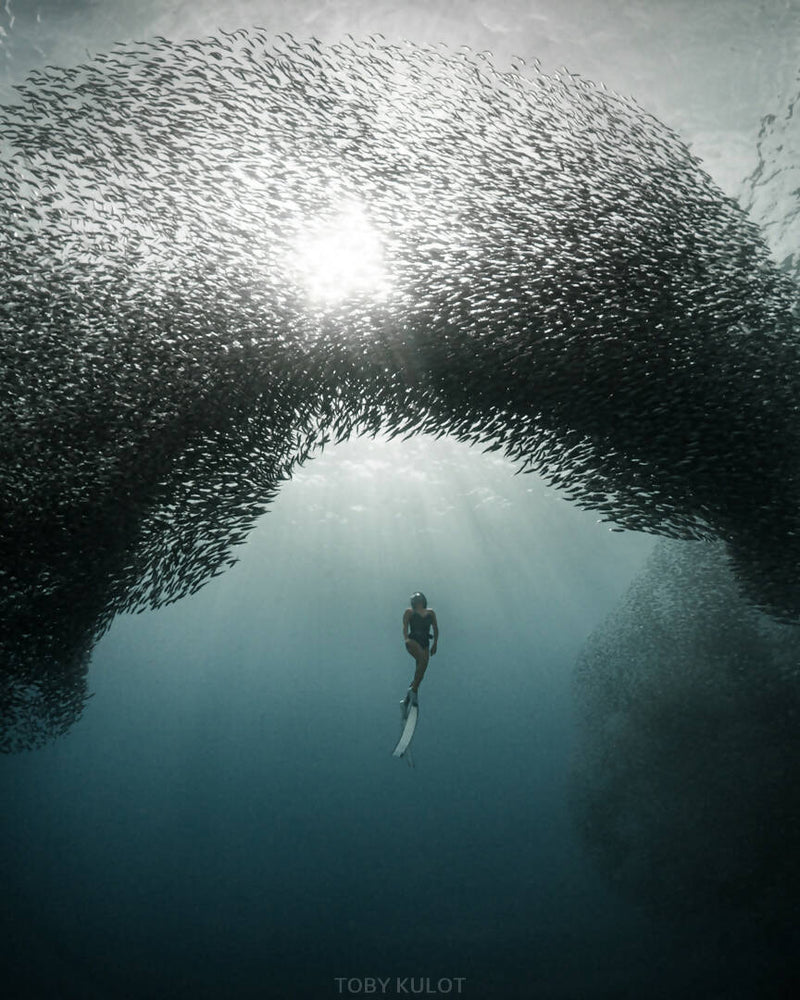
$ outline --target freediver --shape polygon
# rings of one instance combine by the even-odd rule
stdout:
[[[406,609],[403,615],[403,638],[407,650],[416,662],[416,670],[405,700],[417,705],[417,691],[427,668],[430,656],[435,655],[437,651],[439,629],[435,612],[427,607],[427,599],[423,593],[417,592],[410,599],[410,607]],[[432,626],[433,632],[433,642],[430,646],[431,637],[430,632]]]

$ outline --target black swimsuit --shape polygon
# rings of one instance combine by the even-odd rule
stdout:
[[[430,616],[424,616],[413,610],[409,620],[409,639],[413,639],[424,649],[428,649],[430,638],[430,633],[431,621]]]

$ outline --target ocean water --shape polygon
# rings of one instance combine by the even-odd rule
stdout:
[[[239,551],[239,563],[193,596],[164,609],[118,618],[93,652],[88,682],[94,696],[71,731],[43,749],[0,759],[0,996],[10,998],[314,998],[418,994],[491,998],[752,997],[789,995],[791,933],[761,934],[764,912],[730,918],[713,910],[674,920],[608,880],[582,839],[575,816],[570,766],[580,734],[573,671],[581,651],[645,566],[657,540],[644,534],[616,533],[504,459],[450,440],[420,436],[406,442],[361,438],[330,448],[298,470]],[[7,2],[0,18],[6,89],[36,65],[74,63],[116,40],[161,35],[179,39],[249,24],[326,38],[374,32],[541,58],[546,70],[562,65],[632,95],[686,138],[723,190],[746,201],[783,261],[793,253],[792,159],[785,124],[800,64],[800,3],[642,2],[303,3]],[[401,725],[399,703],[414,671],[401,637],[402,612],[414,590],[424,590],[441,623],[441,643],[420,690],[420,720],[410,763],[390,756]]]

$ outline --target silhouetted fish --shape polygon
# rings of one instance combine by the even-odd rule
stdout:
[[[787,944],[797,933],[797,898],[800,888],[797,843],[800,820],[800,727],[800,630],[774,622],[747,605],[733,579],[724,547],[719,544],[662,542],[615,611],[587,641],[576,670],[579,734],[572,770],[574,811],[589,851],[616,886],[658,912],[683,921],[695,913],[706,928],[737,912],[746,916],[745,941],[753,936],[754,916],[761,936],[776,936],[785,958],[796,961],[797,950]]]
[[[729,542],[752,600],[786,618],[798,615],[798,488],[796,290],[773,266],[757,230],[713,184],[675,134],[632,103],[567,73],[498,72],[486,55],[370,40],[328,46],[242,31],[217,39],[131,43],[77,68],[35,72],[1,116],[0,468],[0,630],[9,725],[0,748],[32,745],[14,706],[19,692],[50,691],[36,703],[44,731],[55,732],[79,711],[82,669],[92,643],[117,611],[159,605],[193,591],[230,560],[230,551],[292,471],[321,442],[363,432],[441,433],[503,449],[523,469],[539,469],[574,500],[622,526],[680,537],[719,537]],[[349,240],[352,272],[370,263],[376,284],[352,284],[339,258],[332,296],[318,296],[320,239],[336,259]],[[58,693],[61,670],[73,693]]]

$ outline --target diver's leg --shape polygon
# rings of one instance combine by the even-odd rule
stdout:
[[[416,659],[416,670],[414,678],[411,685],[411,689],[415,692],[417,692],[426,671],[429,660],[429,650],[419,647],[420,654]]]
[[[416,692],[427,667],[429,656],[429,651],[425,649],[414,639],[408,639],[406,642],[406,648],[410,655],[415,659],[416,665],[415,675],[410,685],[412,691]]]
[[[417,661],[424,651],[417,641],[413,639],[407,639],[405,645],[408,653]]]

